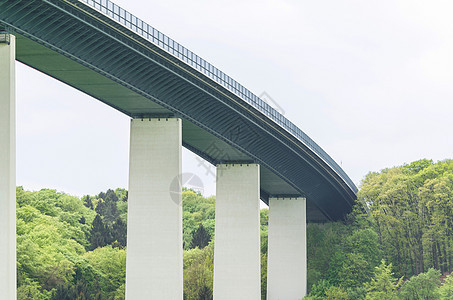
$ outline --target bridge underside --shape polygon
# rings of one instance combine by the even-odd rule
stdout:
[[[307,201],[307,221],[316,222],[342,219],[350,211],[355,198],[355,187],[349,186],[339,174],[312,150],[316,145],[308,145],[277,124],[262,112],[213,80],[137,34],[77,0],[5,0],[0,3],[0,25],[14,32],[17,37],[17,60],[75,88],[134,118],[156,118],[177,117],[182,119],[182,142],[185,147],[214,165],[225,163],[256,163],[260,165],[260,198],[267,203],[270,197],[305,197]]]
[[[29,66],[77,89],[117,109],[130,116],[142,115],[146,117],[152,117],[159,116],[163,117],[174,116],[173,112],[151,101],[147,98],[112,80],[102,75],[23,36],[16,34],[17,60]],[[242,153],[226,142],[187,120],[183,120],[183,146],[214,165],[221,162],[242,162],[247,163],[254,162],[253,158]],[[268,205],[269,195],[282,195],[301,196],[299,192],[267,168],[263,166],[260,170],[261,188],[261,198]],[[328,220],[322,212],[309,201],[307,207],[308,222],[324,222]],[[233,129],[231,135],[238,134]]]

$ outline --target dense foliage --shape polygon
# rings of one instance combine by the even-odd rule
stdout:
[[[126,230],[125,223],[121,219],[125,217],[127,204],[127,194],[125,190],[118,189],[114,191],[110,190],[95,197],[85,197],[81,199],[51,190],[44,189],[37,192],[29,192],[20,187],[16,189],[17,197],[17,266],[18,282],[17,299],[80,299],[124,299],[124,287],[126,252],[123,248],[125,246]],[[100,209],[104,203],[108,209]]]
[[[18,299],[72,299],[124,299],[125,284],[127,204],[128,196],[127,191],[123,189],[110,190],[95,196],[85,196],[81,199],[51,190],[46,189],[36,192],[25,191],[22,187],[17,187],[17,254],[18,276]],[[184,256],[184,299],[212,299],[213,275],[215,197],[205,198],[196,192],[184,189],[183,194],[183,234]],[[262,213],[263,245],[267,236],[267,209]],[[263,246],[263,259],[268,248]]]
[[[376,230],[379,236],[379,242],[384,246],[386,259],[392,262],[399,275],[407,277],[425,272],[430,268],[438,269],[443,273],[452,271],[453,237],[453,161],[449,160],[436,163],[426,160],[422,160],[397,168],[384,170],[380,173],[369,173],[363,182],[359,196],[361,200],[369,206],[371,215],[376,221]]]
[[[453,160],[447,160],[434,163],[428,160],[421,160],[412,163],[368,174],[362,182],[358,196],[358,202],[353,212],[344,223],[308,224],[308,276],[310,293],[308,299],[453,299],[452,287],[452,278],[444,276],[452,272],[453,236]]]
[[[309,292],[308,299],[453,299],[452,257],[453,253],[453,160],[448,160],[435,163],[428,160],[421,160],[406,165],[368,174],[361,183],[358,202],[353,211],[343,222],[307,225],[308,286]],[[37,192],[29,192],[20,187],[17,190],[17,247],[18,299],[124,299],[128,193],[123,189],[110,190],[95,196],[75,197],[45,189]],[[214,249],[215,197],[206,198],[192,190],[183,190],[184,299],[212,299]],[[262,298],[266,299],[268,210],[264,208],[261,212],[261,262]]]

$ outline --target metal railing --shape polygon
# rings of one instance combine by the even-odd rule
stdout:
[[[264,101],[227,75],[197,55],[143,21],[109,0],[78,0],[93,8],[129,29],[143,37],[157,46],[171,54],[221,85],[257,109],[286,130],[300,140],[322,159],[334,170],[340,175],[354,192],[357,190],[353,182],[336,162],[320,147],[307,135],[295,125]]]

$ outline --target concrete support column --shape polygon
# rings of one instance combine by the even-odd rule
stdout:
[[[8,300],[16,300],[16,194],[16,173],[15,166],[16,162],[15,151],[15,37],[11,35],[8,37],[0,32],[0,294],[0,298]],[[3,42],[5,37],[9,38],[9,44]]]
[[[260,292],[260,228],[259,205],[259,164],[222,164],[217,166],[216,200],[215,215],[215,238],[214,261],[214,300],[220,300],[257,300],[261,299]]]
[[[182,123],[181,119],[174,118],[162,119],[133,119],[131,125],[130,150],[130,162],[128,212],[127,256],[126,273],[126,299],[133,300],[183,300],[183,257],[182,234],[182,195],[180,179],[181,170],[182,136]]]
[[[269,203],[268,251],[267,300],[274,300],[282,299],[289,300],[296,300],[303,299],[306,294],[307,277],[306,230],[306,202],[305,198],[270,198]]]

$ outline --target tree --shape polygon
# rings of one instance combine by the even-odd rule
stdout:
[[[200,223],[198,229],[193,233],[192,238],[191,248],[193,248],[197,247],[201,249],[205,247],[210,243],[211,237],[209,233],[205,230],[204,226]]]
[[[446,278],[443,285],[439,288],[438,292],[439,294],[440,300],[448,300],[453,299],[453,275],[451,274],[449,274]]]
[[[88,196],[88,195],[84,197],[84,205],[88,208],[93,209],[94,207],[92,202],[90,196]]]
[[[360,201],[367,204],[371,215],[375,221],[380,244],[385,251],[385,258],[393,264],[395,271],[401,276],[408,277],[422,273],[426,270],[433,267],[444,272],[451,272],[453,268],[453,237],[453,160],[447,160],[434,163],[429,160],[421,160],[403,166],[383,170],[379,173],[369,173],[362,183],[358,196]]]
[[[363,284],[371,279],[373,275],[374,269],[379,263],[381,255],[379,248],[378,235],[370,228],[361,229],[352,228],[352,232],[344,239],[345,241],[341,250],[344,256],[341,266],[338,273],[338,281],[341,286],[345,288],[355,288],[363,286]]]
[[[340,287],[332,286],[326,290],[326,298],[324,299],[331,300],[349,300],[349,296],[347,292],[344,288]]]
[[[262,253],[261,256],[261,299],[265,299],[264,300],[267,298],[267,256],[268,258],[267,253],[265,254]]]
[[[113,242],[117,241],[122,247],[126,247],[127,239],[127,225],[124,223],[120,217],[118,217],[112,227],[112,237],[113,235],[112,242]]]
[[[106,202],[118,202],[119,200],[119,199],[116,193],[112,189],[108,189],[103,198],[105,201]]]
[[[109,245],[101,248],[98,248],[93,251],[85,253],[83,257],[98,273],[97,278],[96,278],[99,282],[99,288],[102,292],[102,299],[110,299],[114,297],[118,297],[118,295],[124,288],[126,272],[126,251],[123,249],[114,248]]]
[[[104,215],[105,206],[105,202],[101,197],[97,203],[95,210],[97,214],[102,215]]]
[[[92,299],[85,283],[80,281],[79,282],[62,285],[60,285],[54,290],[53,291],[51,298],[51,300],[87,300]]]
[[[191,300],[207,299],[212,300],[213,278],[213,260],[214,244],[211,243],[202,249],[196,248],[184,251],[184,266],[183,270],[184,274],[184,299]]]
[[[409,300],[434,300],[439,298],[439,292],[438,287],[440,284],[440,271],[430,268],[426,273],[422,273],[416,276],[411,277],[411,279],[407,281],[402,285],[400,293],[400,299]]]
[[[17,299],[24,300],[31,300],[40,299],[44,296],[41,293],[40,288],[41,288],[37,282],[30,280],[32,279],[26,278],[17,289]]]
[[[370,279],[370,264],[364,257],[361,253],[347,253],[339,273],[338,274],[340,285],[344,288],[355,288],[362,285]]]
[[[103,216],[104,220],[108,225],[113,224],[114,221],[118,219],[119,215],[119,213],[117,207],[117,202],[110,200],[111,201],[106,201],[103,206],[103,210],[101,211]]]
[[[382,260],[380,265],[376,268],[374,276],[369,283],[366,283],[365,286],[367,291],[366,300],[392,300],[397,299],[396,291],[401,284],[401,279],[397,279],[393,277],[392,264],[386,265],[385,260]]]
[[[110,238],[103,221],[100,215],[98,213],[93,221],[90,239],[91,247],[93,250],[99,247],[103,247],[103,246],[107,245],[107,242]]]
[[[305,300],[319,300],[326,299],[327,295],[326,296],[327,291],[333,286],[327,280],[323,279],[321,279],[311,287],[311,291],[310,292],[304,299]]]

